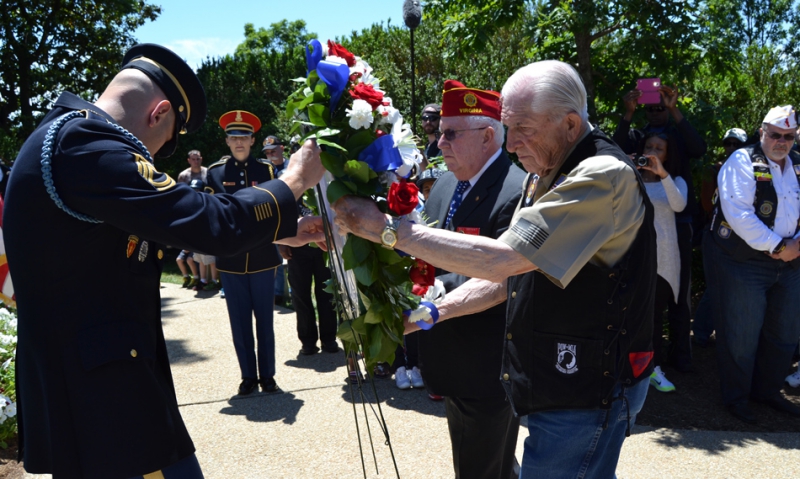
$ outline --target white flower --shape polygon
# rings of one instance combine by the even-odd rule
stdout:
[[[408,318],[408,322],[413,323],[421,321],[426,321],[431,319],[431,309],[424,305],[420,305],[417,309],[409,314]]]
[[[387,188],[391,186],[391,184],[398,181],[397,175],[391,171],[384,171],[379,176],[379,180],[383,186]]]
[[[398,109],[394,108],[392,99],[388,96],[384,96],[382,103],[376,110],[380,116],[378,124],[388,123],[393,125],[399,122],[402,124],[402,116]]]
[[[8,369],[8,368],[13,360],[13,357],[8,359],[1,365],[2,369]]]
[[[357,99],[353,101],[353,109],[345,109],[348,119],[349,117],[349,125],[354,129],[364,129],[369,128],[373,121],[372,108],[370,104],[364,100]]]
[[[329,55],[325,57],[325,61],[347,65],[347,61],[344,59],[340,57],[332,55]]]
[[[422,156],[417,147],[413,137],[413,133],[408,124],[404,124],[399,121],[393,124],[391,133],[394,141],[394,146],[399,152],[404,164],[396,170],[397,176],[408,177],[413,166],[421,162]]]
[[[361,74],[362,78],[364,74],[369,74],[373,71],[369,64],[360,57],[356,56],[355,57],[356,64],[350,68],[350,74],[357,73]]]
[[[429,287],[427,293],[423,296],[423,300],[428,301],[436,305],[440,304],[445,297],[446,291],[442,281],[436,278],[434,285]]]
[[[412,212],[407,214],[405,217],[411,222],[415,224],[424,224],[423,220],[419,211],[416,207]]]
[[[17,412],[16,403],[12,403],[7,406],[4,410],[5,415],[9,417],[13,417],[15,416]]]

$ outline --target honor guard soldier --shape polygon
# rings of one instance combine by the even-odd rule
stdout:
[[[273,307],[275,270],[283,261],[274,245],[268,244],[262,247],[246,251],[234,256],[218,257],[217,266],[224,287],[234,345],[241,372],[241,382],[237,394],[247,395],[256,391],[260,383],[262,390],[271,393],[280,391],[275,381],[275,344],[273,324]],[[232,154],[209,166],[208,175],[208,186],[212,193],[231,193],[275,178],[275,169],[268,160],[255,158],[250,152],[255,141],[254,135],[261,127],[261,122],[254,114],[237,109],[220,116],[219,124],[226,134],[226,142]],[[256,322],[257,355],[252,326],[253,314]],[[268,208],[260,213],[265,216],[275,213]]]
[[[282,180],[269,181],[227,196],[204,196],[156,169],[150,152],[165,158],[176,150],[178,134],[197,131],[206,116],[206,98],[201,84],[190,67],[167,48],[146,43],[131,48],[124,57],[121,70],[93,104],[65,91],[22,147],[7,190],[5,210],[7,260],[14,277],[19,319],[16,375],[20,457],[29,473],[52,474],[55,479],[93,479],[154,477],[196,479],[203,476],[178,407],[161,322],[160,278],[165,245],[216,255],[239,254],[280,240],[294,246],[323,237],[297,219],[296,199],[323,175],[314,145],[304,145]]]

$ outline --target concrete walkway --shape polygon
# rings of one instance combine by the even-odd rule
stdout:
[[[207,479],[324,477],[329,478],[359,478],[363,476],[350,390],[344,381],[346,374],[344,354],[319,353],[313,356],[300,356],[293,311],[276,307],[275,322],[277,371],[276,380],[285,393],[276,395],[256,394],[242,398],[234,397],[240,380],[224,300],[216,294],[191,292],[171,284],[162,285],[163,320],[181,412],[197,448],[197,455]],[[624,446],[618,470],[619,479],[674,478],[800,478],[800,435],[785,433],[736,433],[636,428]],[[452,478],[452,461],[443,404],[430,401],[423,390],[397,390],[392,379],[375,381],[392,444],[400,478]],[[373,461],[363,407],[356,403],[368,478],[396,478],[392,457],[371,407],[366,408],[377,461]],[[522,425],[517,450],[520,459],[527,430]]]

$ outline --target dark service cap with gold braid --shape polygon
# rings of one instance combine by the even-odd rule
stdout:
[[[257,116],[249,112],[241,110],[234,110],[223,114],[219,119],[219,126],[230,136],[247,136],[252,135],[261,128],[261,122]]]
[[[165,94],[176,114],[177,121],[176,128],[176,133],[184,134],[193,132],[199,129],[205,119],[207,110],[206,97],[202,85],[192,69],[177,55],[167,48],[154,44],[139,44],[132,47],[124,56],[122,70],[129,68],[134,68],[147,74]],[[156,153],[161,157],[172,153],[177,145],[177,134]]]
[[[444,85],[442,100],[441,117],[467,116],[472,115],[484,116],[500,120],[501,105],[500,102],[500,93],[493,91],[476,89],[467,87],[457,80],[447,80]]]

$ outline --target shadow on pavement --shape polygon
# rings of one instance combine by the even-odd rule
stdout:
[[[388,378],[375,380],[375,389],[381,402],[382,407],[389,407],[403,411],[415,411],[420,413],[443,418],[445,417],[444,401],[433,401],[429,399],[427,391],[423,389],[414,389],[400,390],[395,385],[394,380]],[[353,385],[352,393],[355,397],[356,403],[360,405],[363,400],[370,404],[375,404],[373,388],[369,381],[362,382],[361,388],[362,394],[360,394],[357,385]],[[351,390],[349,385],[342,385],[342,400],[352,404]]]
[[[166,342],[167,351],[171,364],[185,364],[209,360],[208,356],[198,353],[192,351],[186,347],[186,340],[172,340],[168,339]]]
[[[635,426],[632,431],[632,435],[650,433],[656,436],[652,439],[658,444],[670,448],[683,447],[683,448],[703,450],[710,455],[718,455],[723,454],[735,448],[744,448],[761,443],[766,443],[778,448],[788,450],[800,450],[800,436],[794,433],[754,432],[740,432],[733,434],[727,431],[702,431],[662,429],[655,430],[649,427],[641,427]]]
[[[345,358],[342,352],[336,353],[317,352],[319,353],[312,355],[304,355],[298,353],[296,359],[291,359],[284,362],[285,365],[293,368],[308,369],[323,373],[327,373],[332,372],[346,364]],[[298,349],[299,352],[299,344]]]
[[[235,396],[228,401],[229,406],[220,410],[220,414],[245,416],[248,421],[259,422],[272,422],[281,421],[285,424],[295,424],[299,410],[304,405],[304,401],[296,398],[295,394],[289,393],[275,394],[255,393],[245,397]]]

